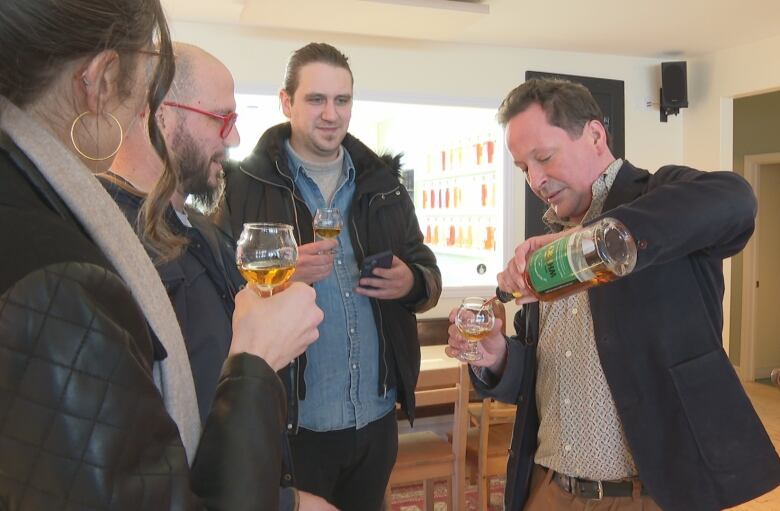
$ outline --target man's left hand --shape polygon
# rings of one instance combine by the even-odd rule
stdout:
[[[359,279],[358,286],[355,290],[359,294],[373,298],[389,300],[401,298],[407,295],[412,289],[414,282],[414,277],[411,269],[400,259],[394,255],[390,268],[383,268],[375,267],[373,270],[373,277]]]

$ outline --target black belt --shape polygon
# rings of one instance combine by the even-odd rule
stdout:
[[[552,479],[565,491],[580,498],[595,500],[600,500],[605,497],[628,497],[633,495],[633,481],[595,481],[568,476],[554,471]],[[640,495],[648,495],[643,484],[640,490]]]

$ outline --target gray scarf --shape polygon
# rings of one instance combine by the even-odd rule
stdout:
[[[0,95],[0,126],[33,163],[78,220],[86,231],[112,264],[134,296],[150,326],[168,353],[168,357],[153,366],[154,380],[161,394],[167,411],[177,424],[188,459],[192,464],[200,436],[200,422],[192,374],[183,338],[171,304],[157,272],[135,233],[115,203],[84,164],[46,129],[4,97]]]

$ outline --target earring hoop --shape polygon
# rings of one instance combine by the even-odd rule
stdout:
[[[105,157],[95,157],[88,155],[80,149],[76,141],[75,132],[75,128],[77,123],[81,118],[90,113],[89,111],[85,111],[76,117],[71,125],[70,136],[73,147],[82,157],[91,161],[104,161],[116,155],[119,151],[123,143],[124,133],[120,122],[114,115],[109,112],[104,113],[108,116],[118,125],[120,138],[119,142],[115,150]]]

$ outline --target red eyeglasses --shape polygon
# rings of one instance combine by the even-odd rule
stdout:
[[[222,127],[220,131],[220,135],[222,139],[226,139],[234,127],[238,114],[235,112],[230,112],[225,115],[207,111],[191,106],[174,102],[165,101],[162,104],[166,106],[188,110],[197,113],[222,121]]]

